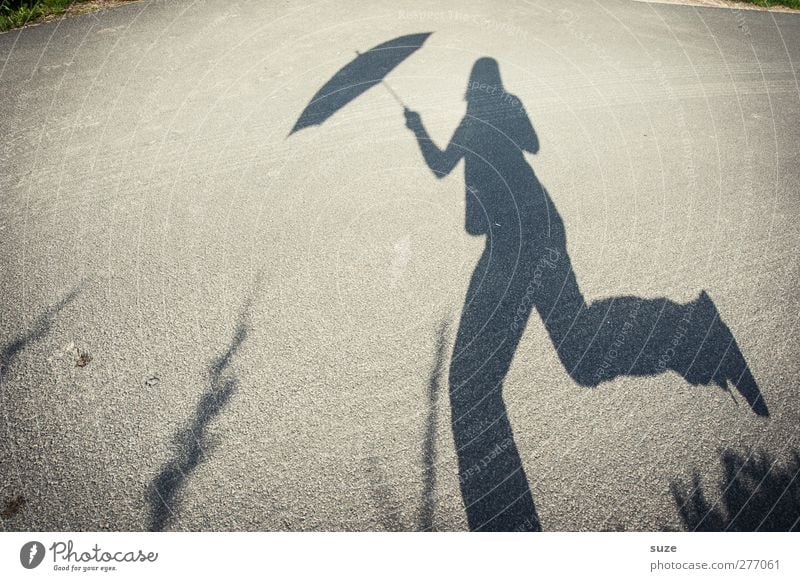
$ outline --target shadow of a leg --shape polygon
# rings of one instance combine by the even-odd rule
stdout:
[[[513,310],[506,306],[518,293],[506,293],[502,298],[495,295],[493,286],[479,288],[489,261],[485,254],[475,271],[465,307],[462,313],[450,366],[449,381],[452,429],[459,466],[459,479],[470,529],[477,531],[539,531],[541,527],[502,396],[502,383],[510,366],[523,329],[512,324]],[[495,305],[501,306],[491,316],[487,316]]]

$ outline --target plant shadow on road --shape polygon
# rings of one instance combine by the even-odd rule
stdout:
[[[373,452],[367,458],[366,475],[370,485],[371,498],[383,530],[390,531],[403,531],[407,530],[426,531],[434,531],[437,454],[436,443],[438,416],[438,399],[441,391],[442,375],[445,364],[448,327],[447,321],[442,321],[437,333],[436,352],[427,387],[426,400],[427,405],[420,461],[422,469],[422,493],[414,525],[402,519],[402,504],[399,497],[394,492],[381,466],[380,458]]]
[[[497,61],[483,57],[474,64],[466,92],[467,112],[444,150],[434,145],[417,113],[406,110],[406,124],[414,133],[426,164],[438,179],[446,176],[464,159],[466,207],[465,228],[470,235],[485,236],[485,248],[471,277],[450,361],[449,384],[452,429],[458,458],[460,486],[471,530],[542,530],[503,400],[502,386],[529,317],[534,309],[542,320],[564,369],[577,384],[590,388],[619,376],[648,376],[671,370],[693,385],[715,384],[726,391],[730,381],[757,415],[768,416],[768,409],[739,347],[710,297],[703,290],[695,300],[683,305],[664,298],[646,299],[630,295],[587,302],[571,266],[563,222],[549,195],[526,160],[525,153],[535,154],[539,148],[538,138],[521,102],[503,88]]]
[[[424,489],[418,518],[419,530],[430,531],[434,528],[437,453],[436,446],[436,438],[438,418],[438,400],[441,389],[442,375],[445,365],[448,326],[447,321],[442,321],[437,333],[436,348],[434,363],[431,372],[427,392],[427,414],[422,454],[423,478]]]
[[[684,525],[689,531],[736,531],[745,532],[766,531],[781,532],[800,531],[800,452],[793,450],[790,460],[781,465],[767,453],[740,453],[728,449],[721,456],[724,474],[720,487],[720,500],[711,505],[707,499],[700,482],[699,476],[695,474],[691,486],[680,483],[672,483],[671,491]]]
[[[176,456],[164,465],[148,489],[147,499],[150,509],[149,531],[162,531],[168,526],[175,514],[175,507],[178,495],[185,485],[187,478],[205,458],[211,446],[208,434],[208,426],[221,412],[233,395],[238,384],[237,379],[229,370],[233,360],[249,332],[249,316],[250,302],[249,300],[239,317],[232,339],[226,349],[211,364],[208,369],[208,388],[198,403],[190,424],[175,435]]]
[[[369,482],[371,501],[377,513],[378,519],[383,530],[389,532],[399,532],[409,529],[402,517],[402,505],[400,500],[396,495],[381,465],[381,459],[377,454],[373,453],[367,457],[366,477]]]
[[[12,363],[27,346],[41,339],[50,331],[57,315],[78,296],[81,290],[80,286],[71,290],[55,304],[50,307],[41,315],[37,319],[29,329],[20,333],[0,349],[0,382],[5,378]]]

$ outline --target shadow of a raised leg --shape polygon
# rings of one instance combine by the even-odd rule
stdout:
[[[693,385],[715,385],[727,391],[729,381],[758,416],[769,416],[769,411],[758,386],[731,331],[723,321],[710,297],[703,290],[697,299],[683,305],[664,298],[648,299],[626,296],[596,301],[579,309],[579,313],[569,321],[570,328],[559,342],[558,329],[551,333],[562,362],[574,380],[581,385],[592,387],[621,375],[642,376],[655,375],[671,369]]]

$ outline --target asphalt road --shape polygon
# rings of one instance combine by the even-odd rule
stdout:
[[[296,2],[145,0],[113,9],[0,35],[0,520],[3,530],[462,530],[468,528],[448,395],[448,372],[470,279],[483,251],[485,237],[465,232],[464,169],[438,180],[429,169],[394,97],[382,86],[373,87],[323,124],[286,136],[315,92],[358,52],[403,34],[434,32],[424,45],[386,77],[390,86],[421,118],[438,147],[444,148],[466,111],[465,94],[473,65],[480,57],[496,58],[505,88],[520,100],[538,137],[539,149],[516,160],[532,167],[563,221],[571,267],[586,301],[632,296],[690,304],[704,289],[738,344],[770,412],[757,416],[736,388],[692,384],[674,371],[619,376],[588,388],[565,368],[544,319],[533,311],[503,381],[503,396],[518,453],[543,530],[679,530],[703,527],[685,516],[685,497],[699,484],[708,505],[733,514],[725,472],[753,476],[737,459],[762,467],[765,485],[796,491],[800,424],[797,251],[800,240],[800,15],[622,1],[513,1],[501,9],[489,1]],[[771,496],[760,498],[756,516],[770,517]]]

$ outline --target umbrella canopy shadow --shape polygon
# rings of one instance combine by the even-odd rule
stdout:
[[[376,85],[382,82],[386,75],[420,47],[432,33],[426,32],[402,36],[380,44],[363,53],[337,72],[312,98],[299,117],[289,135],[307,127],[321,124],[348,103]]]
[[[665,298],[619,296],[590,301],[582,292],[568,252],[565,227],[552,198],[539,181],[524,155],[538,153],[539,139],[520,99],[505,90],[496,60],[482,57],[475,63],[466,90],[467,112],[446,147],[441,150],[431,139],[417,113],[406,111],[407,125],[414,133],[425,163],[438,179],[447,176],[463,159],[465,186],[465,230],[471,235],[484,237],[485,247],[470,279],[450,361],[449,386],[452,430],[459,463],[459,481],[471,530],[542,530],[502,395],[503,384],[531,314],[537,313],[566,372],[579,386],[594,387],[620,376],[649,376],[672,371],[692,385],[715,385],[727,391],[733,386],[755,414],[767,417],[770,413],[736,340],[705,290],[685,305]]]

